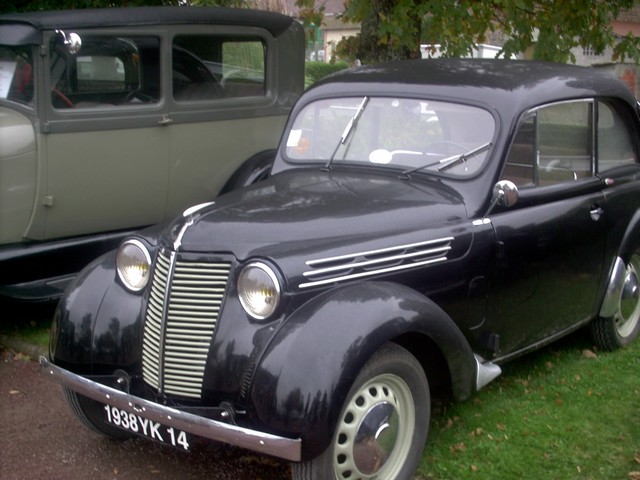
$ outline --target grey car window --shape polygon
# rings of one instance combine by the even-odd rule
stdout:
[[[261,38],[208,35],[181,35],[174,38],[173,51],[173,96],[178,101],[198,101],[225,98],[256,96],[262,96],[266,94],[265,46]]]
[[[54,107],[59,109],[74,108],[124,107],[134,105],[158,102],[160,97],[160,40],[154,37],[136,37],[82,35],[82,49],[75,56],[69,53],[58,36],[53,37],[50,59],[51,101]]]

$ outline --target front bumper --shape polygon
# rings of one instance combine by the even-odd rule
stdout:
[[[40,372],[49,379],[62,385],[84,396],[99,402],[110,405],[153,421],[208,439],[226,443],[283,459],[293,461],[301,461],[301,439],[292,439],[256,431],[209,419],[152,402],[107,386],[70,372],[50,363],[45,357],[40,357]]]

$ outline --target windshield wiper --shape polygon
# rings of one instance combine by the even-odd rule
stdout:
[[[443,171],[483,152],[487,150],[492,146],[491,142],[488,142],[467,152],[442,159],[436,162],[432,162],[418,167],[403,171],[401,174],[408,177],[410,174],[420,170],[436,166],[438,171]]]
[[[349,121],[342,134],[339,141],[334,150],[331,156],[327,162],[324,167],[325,170],[329,170],[332,163],[337,152],[341,145],[345,144],[349,136],[356,125],[369,100],[369,96],[364,96],[354,115]]]

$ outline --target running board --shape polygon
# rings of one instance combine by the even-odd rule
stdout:
[[[502,371],[500,367],[492,362],[486,361],[480,356],[476,354],[474,354],[477,366],[476,383],[476,390],[480,390],[500,375]]]
[[[12,298],[16,300],[27,302],[46,302],[59,299],[62,295],[67,285],[75,278],[76,274],[70,274],[51,278],[10,285],[0,285],[0,296],[4,296]]]

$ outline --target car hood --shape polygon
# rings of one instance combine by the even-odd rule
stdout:
[[[400,245],[434,240],[454,235],[461,240],[469,227],[463,200],[456,191],[435,180],[418,184],[392,176],[359,172],[320,172],[306,169],[280,173],[257,185],[222,196],[216,202],[177,219],[165,233],[177,251],[231,253],[240,261],[257,257],[271,259],[281,266],[297,258],[306,261],[321,257],[347,255],[356,252],[392,248]],[[470,239],[456,241],[456,249],[461,255],[468,247]]]

